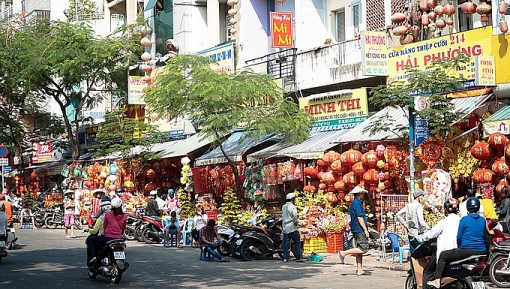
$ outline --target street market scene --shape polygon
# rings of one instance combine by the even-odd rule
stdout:
[[[0,94],[2,98],[0,144],[1,185],[0,204],[0,255],[1,285],[24,288],[38,284],[46,289],[45,278],[58,281],[50,286],[96,287],[111,283],[130,288],[165,286],[188,288],[361,288],[450,289],[510,288],[510,75],[508,71],[508,1],[369,0],[352,2],[341,0],[216,0],[185,2],[161,0],[125,1],[93,0],[41,1],[35,9],[35,0],[0,0]]]

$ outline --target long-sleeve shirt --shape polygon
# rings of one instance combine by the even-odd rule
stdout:
[[[504,218],[506,216],[508,209],[508,208],[510,204],[510,198],[507,198],[503,199],[502,203],[501,203],[499,216],[502,218]]]
[[[396,214],[398,221],[408,228],[409,235],[415,236],[430,228],[425,221],[423,215],[423,207],[416,199],[414,201],[408,204]],[[405,219],[401,216],[405,214]]]
[[[155,199],[151,198],[152,199],[149,199],[147,206],[145,210],[145,214],[148,216],[159,216],[159,207],[157,202]]]
[[[297,226],[296,225],[298,219],[298,215],[296,206],[291,202],[288,202],[282,206],[282,230],[284,234],[288,234],[298,230]]]
[[[438,258],[441,252],[447,250],[457,248],[457,233],[459,225],[460,220],[460,216],[456,214],[449,214],[446,218],[441,220],[432,228],[421,235],[416,236],[416,239],[421,242],[427,241],[434,238],[437,238],[437,247],[436,258]]]
[[[106,237],[113,238],[122,238],[124,232],[126,228],[127,216],[126,214],[116,215],[114,215],[112,211],[105,213],[104,221],[103,226],[104,224],[104,234]]]
[[[477,252],[485,252],[486,248],[484,242],[484,237],[486,225],[486,220],[478,214],[470,213],[466,216],[461,218],[457,234],[457,244],[459,248],[470,249]]]
[[[92,229],[90,230],[89,231],[90,234],[101,236],[104,234],[104,228],[103,223],[104,225],[103,217],[104,219],[104,214],[98,218],[95,223]]]

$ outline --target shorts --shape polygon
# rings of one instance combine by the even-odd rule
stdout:
[[[365,253],[369,250],[368,241],[365,233],[363,232],[359,233],[353,233],[353,236],[356,242],[356,247],[362,251],[364,253]]]
[[[74,214],[70,213],[72,214],[65,214],[64,217],[64,226],[68,228],[75,224],[74,215]]]

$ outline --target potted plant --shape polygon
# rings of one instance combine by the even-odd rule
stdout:
[[[326,239],[329,253],[336,253],[343,249],[344,238],[344,234],[347,228],[348,219],[349,215],[345,213],[341,207],[336,207],[331,209],[328,215],[322,218],[320,222],[320,227],[326,235]]]

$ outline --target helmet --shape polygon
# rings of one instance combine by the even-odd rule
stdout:
[[[157,195],[157,191],[155,190],[151,190],[150,192],[150,196],[156,196]]]
[[[456,213],[459,211],[458,200],[454,198],[450,198],[445,201],[444,206],[445,213]]]
[[[291,200],[295,198],[296,196],[296,194],[294,193],[288,193],[286,196],[286,200]]]
[[[120,208],[122,205],[122,200],[120,198],[116,198],[112,200],[111,203],[112,208]]]
[[[101,204],[101,209],[102,207],[103,211],[111,210],[111,203],[110,201],[106,201]]]
[[[470,213],[478,213],[480,208],[480,202],[477,197],[472,197],[468,199],[466,205],[467,211]]]
[[[122,188],[118,188],[115,190],[116,194],[121,194],[125,192],[126,191]]]
[[[174,194],[174,190],[172,189],[168,189],[168,194]]]
[[[106,192],[102,189],[96,189],[93,191],[93,195],[99,194],[103,194]]]
[[[101,199],[102,202],[109,201],[110,201],[110,198],[107,196],[102,196]]]

